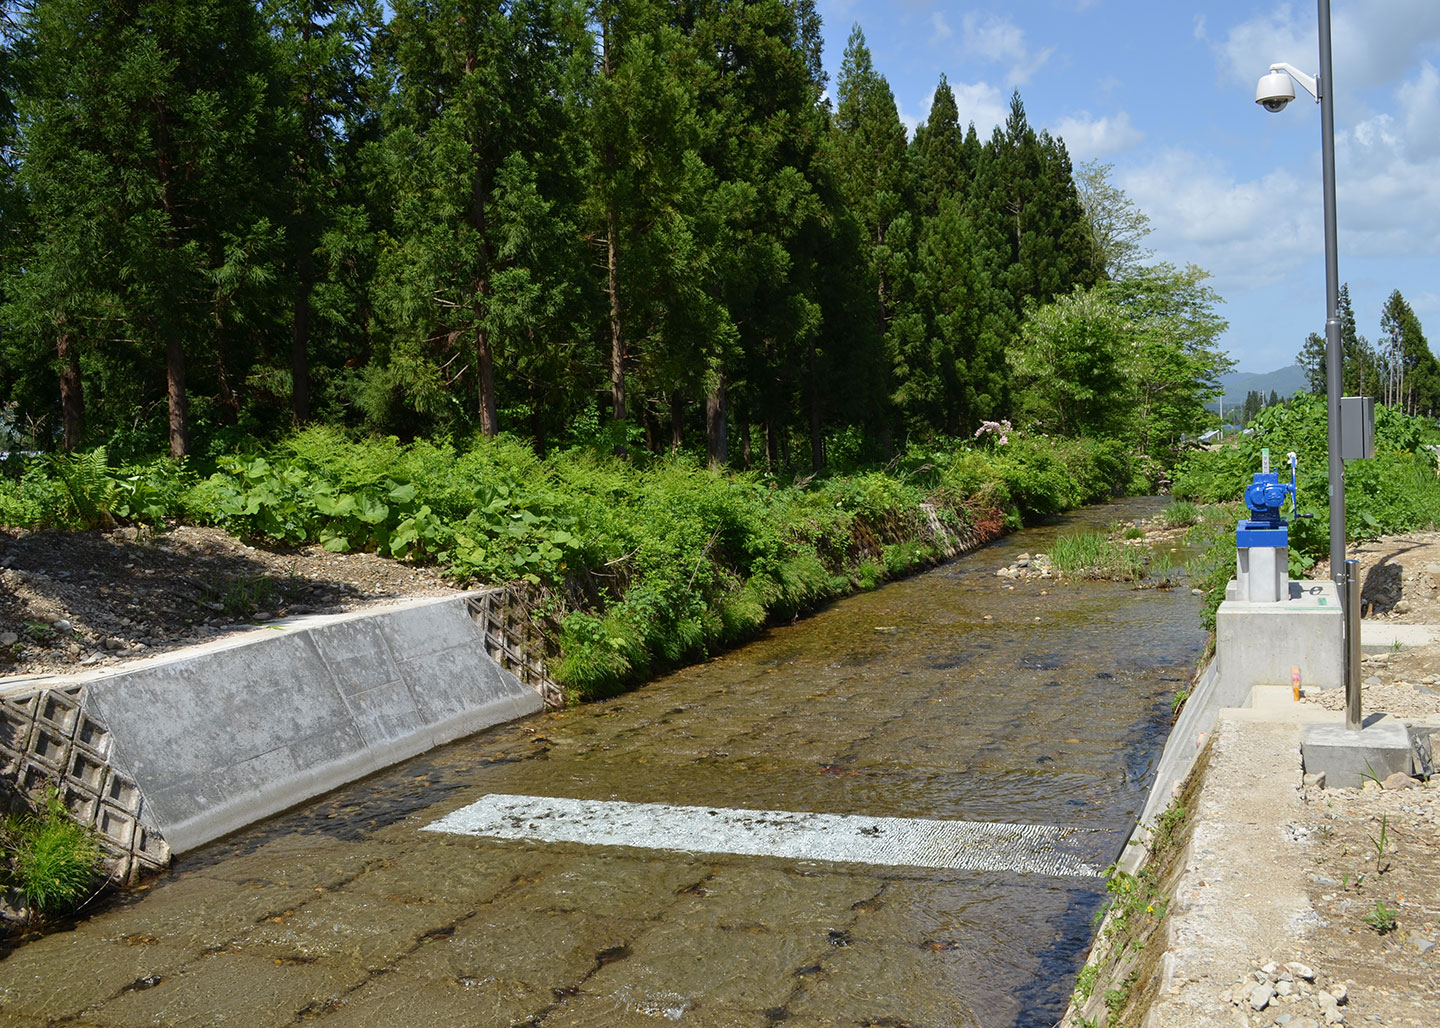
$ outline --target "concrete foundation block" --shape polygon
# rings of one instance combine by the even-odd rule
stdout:
[[[1221,706],[1242,706],[1256,686],[1291,685],[1291,667],[1298,667],[1304,687],[1328,689],[1344,685],[1343,614],[1334,582],[1288,582],[1290,599],[1277,602],[1256,602],[1228,598],[1218,608],[1216,648]]]
[[[1324,773],[1327,788],[1358,788],[1371,777],[1382,781],[1395,772],[1412,774],[1412,750],[1409,729],[1402,723],[1383,716],[1359,730],[1351,730],[1342,725],[1313,724],[1302,727],[1301,748],[1305,774]]]

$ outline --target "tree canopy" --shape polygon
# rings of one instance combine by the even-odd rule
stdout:
[[[31,0],[3,7],[0,47],[0,406],[47,448],[140,439],[177,457],[313,420],[397,436],[522,433],[540,450],[590,440],[618,451],[702,448],[714,465],[824,468],[838,445],[848,457],[885,455],[909,440],[972,434],[982,422],[1014,417],[1041,431],[1125,435],[1140,453],[1163,462],[1199,427],[1220,370],[1218,300],[1199,270],[1147,265],[1144,218],[1099,164],[1073,169],[1064,141],[1032,126],[1019,92],[988,141],[961,120],[954,92],[942,76],[926,121],[910,136],[858,25],[851,32],[831,100],[821,62],[820,20],[813,0],[132,0]],[[1406,402],[1425,377],[1411,361]],[[1398,312],[1394,339],[1414,336]]]

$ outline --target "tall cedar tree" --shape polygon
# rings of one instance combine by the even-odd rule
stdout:
[[[275,231],[263,215],[273,174],[270,156],[271,113],[263,29],[255,5],[240,0],[132,0],[99,6],[79,0],[36,0],[26,21],[34,56],[20,110],[25,157],[19,175],[35,217],[36,241],[25,253],[23,282],[12,302],[17,318],[33,334],[43,327],[59,363],[66,438],[71,441],[81,413],[80,350],[103,344],[130,355],[145,382],[163,366],[170,456],[181,459],[191,450],[186,367],[193,361],[210,373],[210,387],[233,395],[224,352],[253,316],[253,289],[274,274],[269,262]]]
[[[1026,299],[1042,304],[1079,286],[1087,288],[1101,279],[1091,259],[1090,234],[1063,142],[1042,131],[1038,136],[1028,122],[1018,91],[1013,96],[1005,125],[994,130],[977,183],[976,217],[983,220],[990,242],[1009,254],[1005,264],[1005,281],[1016,314],[1024,311]]]
[[[689,31],[698,69],[703,156],[718,182],[709,200],[718,231],[711,287],[726,311],[733,330],[712,340],[697,357],[703,370],[707,456],[714,467],[729,460],[729,394],[731,382],[744,373],[744,355],[766,354],[769,367],[782,367],[807,348],[822,325],[814,282],[807,280],[802,253],[818,236],[814,223],[824,217],[824,205],[812,185],[812,166],[818,159],[824,121],[818,107],[821,84],[816,77],[818,39],[810,36],[819,21],[805,15],[809,4],[767,0],[701,0],[690,7]]]
[[[371,0],[264,0],[262,7],[272,37],[282,114],[280,134],[288,156],[278,220],[285,230],[285,270],[280,293],[289,310],[290,408],[296,424],[311,418],[311,368],[317,287],[334,278],[349,248],[344,238],[366,229],[363,206],[342,175],[342,164],[367,115],[365,88],[373,40],[381,20],[379,5]],[[334,313],[322,298],[321,313]]]
[[[1326,337],[1312,331],[1303,342],[1301,351],[1296,355],[1296,363],[1300,365],[1304,371],[1307,389],[1311,394],[1323,396],[1328,392],[1327,366],[1328,366]]]
[[[1000,418],[1007,408],[1005,342],[1013,319],[1003,287],[1003,263],[976,224],[970,192],[983,151],[972,124],[965,135],[960,130],[953,92],[942,76],[927,121],[918,128],[911,151],[920,210],[919,244],[914,269],[914,299],[923,319],[924,331],[901,341],[896,355],[897,399],[911,433],[968,433],[982,420]]]
[[[639,414],[652,449],[660,446],[646,393],[658,397],[670,411],[672,447],[682,445],[684,399],[698,393],[700,375],[693,358],[712,339],[734,333],[722,305],[706,285],[712,280],[716,228],[707,200],[715,184],[714,174],[701,158],[702,139],[695,54],[666,6],[649,0],[617,0],[593,5],[591,16],[596,32],[590,125],[592,155],[589,216],[598,262],[605,270],[611,415],[617,423]],[[642,402],[631,402],[632,370],[638,379]]]
[[[15,19],[18,12],[9,0],[0,1],[0,313],[5,309],[7,275],[10,274],[13,257],[20,245],[22,229],[27,221],[17,181],[18,163],[15,145],[17,138],[17,122],[14,104],[17,88],[16,74],[20,27]],[[18,375],[7,359],[4,318],[0,315],[0,383],[0,423],[9,424],[3,410],[15,401],[12,392]],[[5,443],[0,434],[0,446]]]
[[[1399,290],[1394,290],[1382,310],[1381,325],[1384,340],[1383,365],[1384,384],[1383,399],[1386,404],[1398,407],[1411,414],[1421,413],[1432,414],[1440,407],[1440,368],[1428,345],[1418,318]]]
[[[548,343],[568,335],[564,309],[569,285],[580,277],[574,199],[578,191],[575,143],[567,101],[574,91],[577,56],[585,52],[584,12],[578,4],[559,0],[397,0],[388,29],[395,81],[384,148],[396,219],[379,268],[379,301],[394,334],[391,348],[371,370],[371,407],[383,413],[407,408],[432,424],[455,424],[459,410],[477,411],[480,430],[488,437],[498,433],[497,366],[518,376],[526,362]],[[465,405],[454,390],[468,382],[475,402]]]
[[[1380,377],[1374,349],[1366,338],[1359,334],[1356,320],[1348,291],[1348,284],[1342,284],[1339,291],[1338,308],[1341,331],[1342,361],[1342,379],[1344,395],[1374,395],[1378,390]]]

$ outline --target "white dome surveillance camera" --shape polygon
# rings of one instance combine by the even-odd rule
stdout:
[[[1283,71],[1273,71],[1260,78],[1256,92],[1256,102],[1272,113],[1281,112],[1295,97],[1294,84],[1290,75]]]

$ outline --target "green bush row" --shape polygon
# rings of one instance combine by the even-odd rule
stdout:
[[[753,635],[767,620],[790,615],[857,588],[867,588],[938,557],[927,527],[933,517],[960,534],[982,519],[1018,523],[1125,492],[1134,483],[1126,451],[1116,443],[1014,436],[1005,444],[959,442],[906,451],[886,467],[788,484],[761,472],[715,474],[689,456],[619,458],[583,448],[540,459],[526,444],[508,439],[402,443],[393,438],[348,439],[330,428],[298,432],[280,444],[220,458],[210,467],[159,462],[110,469],[104,451],[32,460],[17,477],[0,479],[0,522],[32,528],[94,528],[119,520],[214,524],[240,537],[289,546],[315,542],[335,551],[368,550],[401,559],[437,563],[461,582],[528,583],[544,598],[539,612],[556,620],[561,651],[551,672],[578,697],[609,693],[659,670]]]

